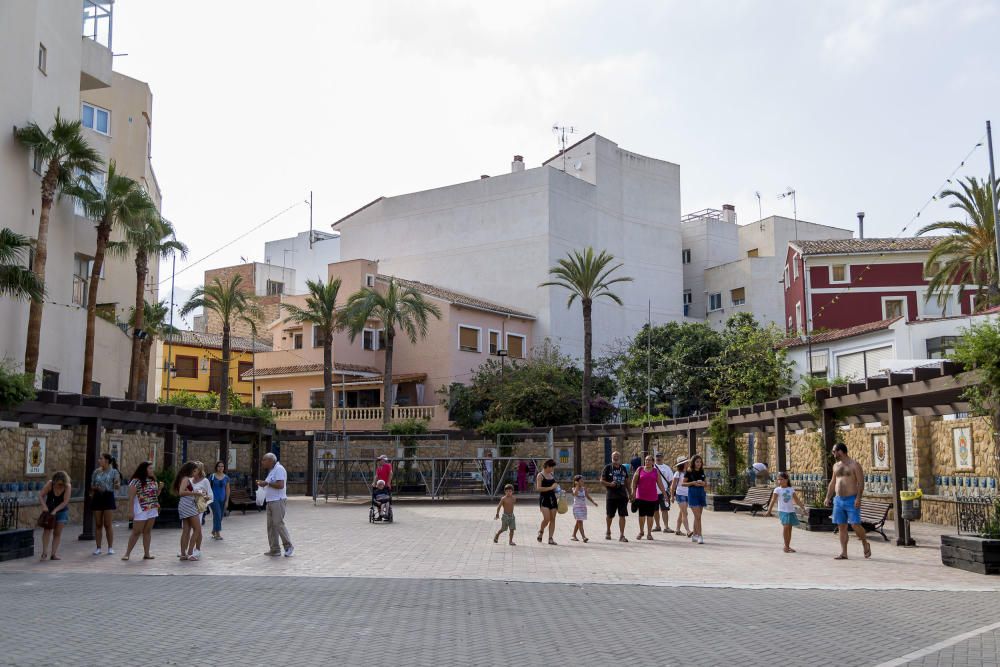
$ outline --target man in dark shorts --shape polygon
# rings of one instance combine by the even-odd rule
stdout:
[[[621,454],[615,450],[610,458],[612,462],[603,469],[601,476],[601,483],[606,489],[607,497],[606,502],[607,526],[606,539],[611,540],[611,527],[616,512],[619,518],[620,537],[618,541],[629,542],[624,535],[630,500],[630,493],[628,481],[629,475],[627,468],[621,462]]]

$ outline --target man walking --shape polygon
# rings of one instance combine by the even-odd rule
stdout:
[[[274,453],[267,453],[262,458],[262,465],[267,473],[265,480],[257,480],[257,486],[265,488],[265,496],[269,548],[268,556],[282,556],[281,546],[284,545],[284,557],[291,557],[295,551],[292,542],[284,521],[286,509],[287,495],[286,491],[287,473],[284,467],[279,463]]]
[[[621,462],[621,454],[615,450],[610,458],[612,462],[603,469],[601,477],[601,483],[606,489],[607,496],[606,501],[606,518],[607,524],[606,539],[611,540],[611,527],[615,513],[619,515],[620,542],[629,542],[624,534],[630,499],[630,494],[628,481],[629,473],[627,469]]]
[[[847,445],[838,442],[832,449],[832,454],[837,461],[833,467],[832,474],[825,501],[825,506],[833,506],[832,521],[838,526],[841,552],[834,560],[848,560],[847,549],[849,537],[847,529],[850,524],[858,538],[862,541],[865,559],[871,557],[871,548],[864,529],[861,525],[860,510],[861,499],[864,488],[864,474],[860,464],[848,456]]]
[[[655,465],[666,492],[658,494],[658,512],[654,515],[655,523],[654,532],[674,533],[669,527],[670,491],[671,483],[675,474],[668,464],[664,463],[662,452],[657,452],[655,456]],[[662,530],[661,527],[661,516],[662,518]]]

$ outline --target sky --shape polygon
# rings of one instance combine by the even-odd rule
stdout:
[[[682,213],[734,203],[741,224],[774,214],[792,216],[792,202],[776,195],[794,187],[799,219],[855,229],[857,211],[866,211],[866,237],[912,235],[921,224],[955,217],[933,199],[949,176],[987,175],[984,122],[1000,120],[1000,94],[996,66],[1000,2],[983,0],[649,1],[544,0],[380,2],[216,0],[196,4],[162,0],[117,0],[114,19],[114,53],[116,70],[149,83],[154,94],[152,160],[163,194],[163,210],[190,248],[189,259],[177,262],[179,295],[202,282],[204,269],[263,259],[263,242],[308,229],[310,189],[314,192],[314,225],[320,230],[378,196],[401,194],[508,172],[513,154],[521,154],[530,169],[558,152],[553,124],[574,126],[577,139],[596,131],[626,150],[680,164]],[[246,237],[196,264],[201,259],[245,233]],[[282,214],[253,233],[246,233],[283,210]]]

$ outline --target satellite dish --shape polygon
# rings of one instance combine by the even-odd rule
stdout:
[[[582,161],[578,161],[574,164],[574,168],[577,172],[582,170]]]

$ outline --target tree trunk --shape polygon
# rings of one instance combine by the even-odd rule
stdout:
[[[324,364],[323,375],[324,397],[324,430],[328,432],[333,431],[333,395],[332,391],[333,381],[333,364],[332,335],[332,331],[324,331]]]
[[[110,239],[111,229],[111,222],[110,217],[106,216],[97,227],[97,239],[90,280],[88,287],[88,295],[86,307],[86,328],[83,377],[81,393],[85,395],[90,395],[92,391],[92,385],[95,339],[96,311],[99,283],[107,245]]]
[[[392,372],[394,341],[394,331],[390,330],[386,332],[385,363],[383,386],[383,428],[387,430],[391,420],[393,403],[392,388]]]
[[[229,414],[229,368],[231,347],[230,332],[230,326],[228,322],[224,322],[223,327],[222,350],[222,375],[220,385],[220,413],[224,415]]]
[[[44,287],[47,257],[47,237],[51,211],[55,195],[56,185],[61,167],[57,160],[51,160],[42,183],[41,196],[41,206],[36,241],[34,251],[33,272]],[[39,360],[41,330],[44,302],[32,300],[29,306],[29,313],[24,364],[24,371],[34,378]]]
[[[135,330],[142,330],[144,325],[144,285],[148,270],[148,262],[145,252],[137,251],[135,259],[136,271],[136,284],[134,314],[134,321],[132,341],[128,397],[132,400],[139,400],[139,371],[142,341],[135,334]]]
[[[148,393],[148,387],[149,373],[151,361],[151,354],[155,339],[150,336],[141,342],[141,359],[137,375],[137,383],[139,400],[149,400]],[[159,397],[154,397],[154,400]]]
[[[582,395],[582,424],[590,424],[590,398],[591,394],[592,352],[592,301],[589,299],[583,299],[582,304],[584,331],[584,349]]]

